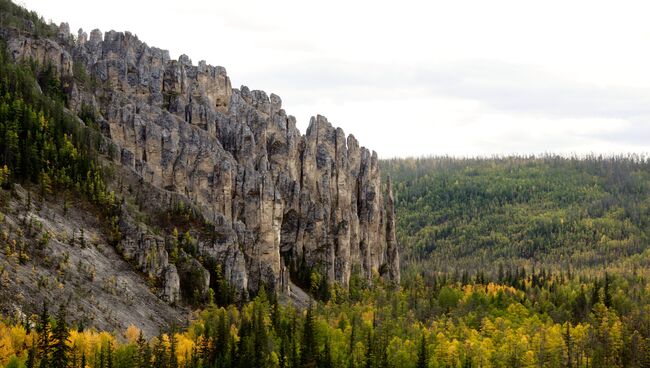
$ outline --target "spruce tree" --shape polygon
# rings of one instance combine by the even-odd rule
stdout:
[[[70,349],[68,345],[69,331],[66,322],[66,311],[65,306],[61,305],[57,314],[56,325],[53,330],[52,337],[53,338],[51,368],[66,368],[68,365],[68,353]]]
[[[287,353],[287,348],[286,346],[288,342],[288,338],[286,334],[283,334],[280,342],[279,361],[279,368],[286,368],[287,366],[287,361],[286,357]]]
[[[176,351],[176,347],[177,343],[175,329],[172,329],[169,336],[170,342],[169,362],[168,367],[171,368],[178,368],[178,361]]]
[[[319,366],[321,368],[332,368],[333,366],[331,350],[330,342],[328,338],[325,342],[324,350],[323,351]]]
[[[369,331],[367,337],[366,350],[366,354],[365,358],[366,362],[365,367],[368,368],[372,368],[374,365],[374,357],[373,344],[373,340],[372,331]]]
[[[107,347],[106,360],[107,364],[106,365],[107,368],[113,368],[113,351],[112,342],[110,341],[108,341]]]
[[[311,302],[306,314],[303,331],[303,338],[301,342],[300,358],[302,367],[316,367],[316,356],[315,352],[316,348],[315,323],[313,313],[313,305]]]
[[[51,348],[50,335],[49,314],[47,305],[44,301],[43,306],[41,313],[39,317],[39,322],[37,328],[38,336],[38,342],[39,354],[40,363],[39,367],[44,368],[50,368],[50,352]]]
[[[25,367],[28,368],[35,368],[36,366],[35,358],[36,353],[36,349],[33,341],[32,344],[28,350],[27,354],[27,358],[25,363]]]
[[[167,353],[165,345],[163,341],[162,334],[157,339],[156,343],[154,346],[154,361],[153,368],[168,368],[167,357]]]
[[[421,341],[420,348],[418,352],[417,359],[417,368],[427,368],[428,364],[427,348],[426,339],[426,338],[423,334]]]
[[[264,321],[264,313],[263,309],[265,308],[264,304],[255,301],[255,309],[253,319],[254,319],[253,328],[254,362],[255,366],[264,366],[267,354],[268,345],[267,338],[266,327]]]
[[[594,284],[592,291],[591,299],[590,301],[592,309],[593,307],[593,306],[600,302],[599,289],[600,289],[599,284],[597,279],[596,281],[595,279]]]
[[[351,327],[350,342],[348,354],[349,360],[349,367],[352,368],[354,367],[354,361],[353,357],[355,344],[356,336],[356,324],[357,319],[356,314],[353,314],[351,322]]]
[[[585,318],[587,313],[588,307],[588,302],[585,293],[584,288],[585,287],[581,285],[580,291],[574,302],[573,307],[573,315],[575,323],[582,322]]]
[[[603,301],[606,307],[610,308],[612,304],[612,299],[610,289],[611,280],[607,273],[605,273],[605,278],[603,290]]]
[[[139,336],[136,342],[137,346],[137,361],[136,359],[137,368],[151,368],[151,351],[148,343],[144,336],[141,330]]]

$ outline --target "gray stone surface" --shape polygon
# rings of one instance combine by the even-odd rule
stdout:
[[[203,60],[195,66],[186,55],[172,61],[167,51],[148,46],[129,32],[91,32],[89,37],[80,29],[76,39],[67,36],[70,27],[60,26],[59,41],[16,35],[7,42],[10,53],[16,60],[33,59],[43,64],[50,63],[69,86],[69,109],[79,111],[85,104],[99,113],[103,133],[118,149],[121,164],[144,182],[167,196],[177,196],[195,206],[214,226],[219,235],[215,242],[199,244],[200,252],[217,260],[223,265],[225,277],[239,290],[256,290],[262,282],[277,290],[289,290],[284,273],[304,262],[310,269],[319,270],[331,281],[346,287],[356,265],[368,280],[386,264],[389,278],[399,282],[399,254],[395,237],[394,203],[389,182],[387,196],[382,189],[377,154],[361,146],[354,137],[335,127],[323,116],[313,117],[305,134],[298,131],[294,117],[286,114],[280,96],[246,88],[233,89],[224,67],[207,65]],[[162,239],[140,231],[129,221],[122,221],[124,256],[145,272],[163,279],[163,298],[171,303],[177,301],[179,270],[169,264]],[[83,78],[72,74],[83,71],[87,83],[78,83]]]

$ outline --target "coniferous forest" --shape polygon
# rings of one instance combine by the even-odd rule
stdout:
[[[311,300],[307,307],[293,307],[261,287],[257,294],[236,300],[229,284],[221,279],[204,298],[185,297],[191,312],[190,321],[148,337],[134,325],[124,330],[99,331],[72,317],[65,299],[34,306],[32,315],[5,315],[0,318],[0,367],[106,368],[321,367],[650,367],[650,160],[642,156],[570,157],[544,156],[459,159],[449,157],[382,160],[383,175],[391,175],[396,200],[397,236],[402,256],[402,282],[398,287],[378,275],[370,281],[353,274],[348,291],[322,281],[316,272],[304,276]],[[102,162],[111,162],[111,147],[105,143],[90,111],[74,116],[66,108],[65,85],[47,65],[13,62],[0,43],[0,255],[11,266],[0,268],[0,289],[12,275],[11,265],[47,262],[47,239],[30,239],[28,234],[7,231],[5,219],[18,186],[30,192],[30,201],[47,201],[61,193],[78,198],[103,221],[111,245],[119,247],[120,198],[105,184],[112,176]],[[43,38],[52,30],[35,15],[6,1],[0,1],[2,24],[20,27],[25,18],[31,20]],[[174,246],[187,247],[193,240],[169,222]]]

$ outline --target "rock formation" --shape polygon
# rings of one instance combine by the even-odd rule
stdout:
[[[224,276],[239,290],[255,290],[263,283],[277,290],[287,290],[287,275],[303,266],[319,272],[330,281],[347,288],[352,273],[356,270],[368,279],[381,270],[387,270],[387,277],[399,283],[399,258],[395,236],[394,203],[389,179],[385,196],[382,189],[377,154],[361,146],[354,137],[333,126],[322,116],[313,117],[304,136],[296,127],[295,117],[286,114],[279,96],[244,87],[234,90],[224,68],[211,66],[202,61],[195,66],[186,55],[172,61],[167,51],[148,46],[131,33],[91,31],[89,38],[81,29],[76,38],[71,36],[67,25],[62,23],[56,40],[32,38],[28,35],[9,34],[7,44],[11,55],[17,60],[32,59],[55,68],[68,92],[70,109],[77,112],[89,107],[96,112],[103,133],[115,147],[121,164],[168,198],[180,198],[192,204],[212,224],[217,235],[214,242],[199,244],[201,254],[222,264]],[[198,262],[177,267],[170,263],[161,240],[150,234],[145,234],[123,223],[123,256],[136,260],[142,269],[164,280],[164,297],[172,303],[179,298],[179,274],[188,272],[187,267],[202,267]]]

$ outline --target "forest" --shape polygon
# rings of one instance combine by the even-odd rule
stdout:
[[[397,231],[402,259],[402,285],[387,284],[379,276],[367,281],[354,274],[348,291],[318,282],[309,289],[313,299],[305,310],[281,303],[274,294],[262,289],[248,300],[234,300],[228,284],[211,289],[207,299],[191,301],[192,317],[188,325],[174,326],[156,336],[147,336],[134,325],[122,331],[99,331],[71,318],[64,300],[38,306],[38,314],[0,316],[0,367],[106,368],[347,367],[650,367],[650,250],[650,161],[643,156],[567,157],[545,156],[456,159],[450,157],[382,160],[382,173],[392,177],[397,203]],[[64,84],[47,65],[13,63],[0,43],[0,226],[7,200],[16,184],[26,187],[36,198],[71,192],[88,202],[103,218],[112,244],[119,245],[120,234],[113,226],[118,218],[120,199],[106,187],[107,176],[99,155],[110,155],[89,111],[73,117],[65,108]],[[0,255],[13,263],[30,264],[45,250],[3,235],[0,239]],[[22,27],[29,18],[40,35],[46,36],[53,31],[34,14],[0,0],[1,24]],[[175,244],[193,243],[190,236],[174,229]]]
[[[650,235],[650,161],[647,157],[634,155],[606,157],[599,156],[571,157],[546,155],[541,156],[474,159],[432,158],[387,160],[382,162],[384,175],[390,174],[395,184],[397,215],[398,240],[405,245],[405,261],[411,264],[424,264],[436,270],[474,273],[480,269],[494,277],[503,268],[524,267],[530,269],[538,265],[550,270],[595,271],[607,267],[630,271],[647,267],[647,247]]]

